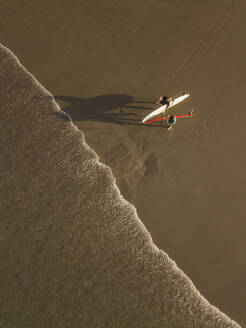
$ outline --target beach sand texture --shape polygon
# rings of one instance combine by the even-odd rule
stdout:
[[[192,280],[197,288],[209,301],[242,325],[246,324],[245,298],[246,286],[244,279],[246,273],[245,212],[244,196],[245,192],[245,113],[244,102],[245,68],[245,26],[244,15],[246,4],[240,1],[142,1],[140,6],[136,1],[107,1],[102,3],[96,0],[88,3],[57,1],[39,3],[35,1],[24,4],[16,1],[0,3],[0,20],[1,41],[18,56],[21,62],[53,95],[62,108],[71,115],[73,122],[83,133],[86,141],[100,157],[101,161],[110,167],[123,196],[136,207],[139,216],[150,233],[155,244],[169,254]],[[74,132],[74,142],[64,141],[70,133],[71,124],[54,115],[49,115],[50,111],[58,110],[50,93],[35,91],[42,99],[35,99],[30,91],[30,103],[22,109],[28,123],[29,112],[35,112],[34,107],[43,108],[38,115],[38,123],[23,125],[16,121],[15,134],[9,145],[9,127],[0,122],[5,150],[13,149],[13,164],[18,145],[13,142],[14,138],[28,138],[26,149],[30,149],[30,160],[35,148],[36,162],[33,169],[37,171],[36,192],[26,202],[25,209],[35,204],[37,211],[35,215],[41,219],[43,214],[37,197],[47,197],[44,203],[53,202],[49,194],[42,196],[39,191],[47,185],[57,184],[55,190],[64,190],[56,178],[50,180],[49,159],[45,160],[48,145],[53,150],[57,169],[65,170],[63,155],[69,145],[80,143],[77,138],[83,138],[79,131]],[[157,98],[163,93],[173,96],[179,96],[184,91],[191,93],[190,99],[173,110],[177,115],[187,113],[191,108],[195,108],[197,117],[178,121],[173,132],[169,134],[157,126],[141,126],[141,119],[151,111]],[[10,188],[8,194],[5,187],[2,205],[6,199],[15,199],[12,218],[13,229],[17,233],[15,249],[10,247],[9,254],[17,254],[27,246],[19,244],[22,235],[21,224],[14,226],[13,221],[17,204],[15,197],[22,199],[21,191],[28,188],[29,183],[21,178],[10,182],[17,187],[15,194]],[[15,97],[17,104],[26,103],[29,91],[33,89],[32,82],[17,99],[11,80],[18,79],[18,66],[14,61],[8,89],[4,91],[4,104]],[[38,131],[51,126],[41,122],[41,116],[44,121],[56,122],[59,126],[47,133],[46,142],[38,143]],[[24,157],[21,165],[17,162],[7,170],[23,171],[26,166],[26,180],[30,180],[32,175],[28,176],[30,162]],[[69,172],[68,184],[62,197],[68,197],[64,206],[70,207],[76,200],[69,191],[72,182]],[[59,234],[56,226],[52,232],[62,240],[66,240],[65,232],[71,219],[66,219]],[[3,299],[9,310],[13,306],[21,306],[22,300],[13,299],[11,294]],[[24,265],[46,263],[46,251],[43,260],[37,256],[25,264],[18,263],[21,273]],[[37,229],[36,235],[27,234],[31,239],[29,246],[35,249],[33,242],[40,236]],[[4,106],[4,114],[12,107],[17,118],[18,108],[13,104]],[[17,263],[4,261],[5,273]],[[47,178],[41,179],[38,173],[41,167],[46,170]],[[63,134],[58,141],[51,138],[52,133]],[[54,223],[48,218],[44,230]],[[86,146],[79,146],[78,159]],[[39,291],[31,297],[35,304],[35,297],[40,297]],[[6,165],[4,156],[0,156],[2,165]],[[3,223],[2,234],[8,228]],[[47,285],[41,294],[46,295]],[[80,185],[73,188],[80,192]],[[35,130],[35,139],[30,139]],[[24,306],[22,314],[29,308]],[[37,228],[31,225],[30,231]],[[36,266],[33,272],[39,272]],[[39,314],[37,321],[41,325]]]

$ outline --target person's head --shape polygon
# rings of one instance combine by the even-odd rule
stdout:
[[[174,115],[170,115],[169,120],[170,123],[174,122]]]

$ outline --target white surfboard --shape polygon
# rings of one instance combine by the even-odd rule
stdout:
[[[158,108],[146,116],[142,121],[143,123],[149,120],[158,115],[163,113],[164,114],[166,110],[167,106],[166,104]],[[170,104],[168,108],[170,108],[176,105],[184,100],[189,97],[189,94],[185,94],[177,98],[170,102]]]

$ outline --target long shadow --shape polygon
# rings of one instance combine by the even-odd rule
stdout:
[[[153,104],[153,102],[147,101],[142,101],[134,100],[133,96],[122,94],[111,94],[107,95],[103,95],[90,98],[83,98],[68,96],[62,96],[60,95],[54,96],[55,100],[66,104],[61,105],[62,110],[70,115],[73,121],[94,121],[109,122],[119,124],[140,125],[142,126],[141,120],[144,114],[140,114],[139,110],[151,110],[153,107],[146,107],[134,105],[134,103],[145,104]]]

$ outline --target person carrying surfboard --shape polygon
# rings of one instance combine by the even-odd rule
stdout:
[[[164,128],[165,126],[168,130],[169,132],[175,123],[176,125],[176,116],[172,115],[169,115],[163,118],[163,120]]]
[[[164,96],[160,96],[159,100],[156,103],[157,105],[162,106],[166,105],[166,109],[165,110],[162,114],[163,120],[163,124],[164,122],[164,116],[165,112],[169,107],[170,103],[173,99],[172,97]],[[165,124],[164,125],[165,127]]]
[[[175,115],[169,115],[165,117],[163,117],[163,122],[164,126],[168,129],[169,132],[171,130],[174,124],[176,124],[176,122],[177,118]],[[186,117],[193,116],[194,114],[194,109],[193,109],[187,114],[189,115],[181,115],[177,117],[180,117]]]
[[[161,96],[157,102],[155,103],[158,105],[162,105],[160,106],[167,105],[166,109],[168,109],[168,108],[170,104],[170,102],[174,99],[171,97],[165,96]]]

